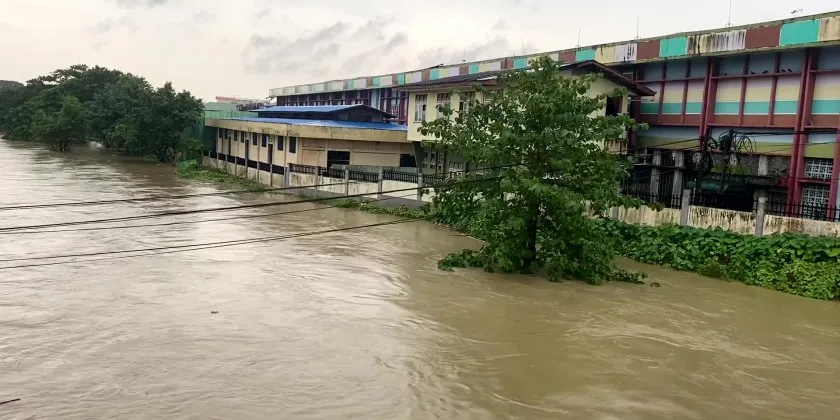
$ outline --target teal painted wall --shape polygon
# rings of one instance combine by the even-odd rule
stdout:
[[[740,108],[739,102],[716,102],[714,108],[714,114],[725,115],[738,115]]]
[[[682,114],[682,102],[676,103],[662,103],[662,114],[665,115]]]
[[[405,84],[405,74],[399,74],[397,77],[397,83],[398,85],[402,85]]]
[[[664,58],[669,57],[682,56],[687,54],[688,41],[686,37],[677,37],[673,38],[667,38],[660,40],[660,57]]]
[[[840,100],[814,100],[812,106],[812,114],[840,114]]]
[[[528,66],[528,59],[526,58],[518,58],[514,60],[514,68],[517,69],[527,68]]]
[[[686,114],[700,114],[702,109],[702,102],[686,102]]]
[[[641,105],[640,110],[642,114],[658,114],[658,102],[642,102]]]
[[[780,38],[779,45],[782,46],[813,43],[818,41],[820,22],[819,20],[809,20],[807,21],[793,22],[782,25],[780,33]]]
[[[788,114],[792,115],[796,114],[798,101],[794,100],[777,100],[774,106],[774,114]]]
[[[440,70],[438,69],[432,69],[430,72],[430,78],[431,80],[435,80],[440,79]]]
[[[471,74],[479,73],[480,72],[480,68],[479,64],[470,64],[468,69],[468,73]]]
[[[581,61],[594,60],[595,58],[596,53],[594,49],[584,49],[580,50],[577,50],[575,54],[575,60],[577,61]]]

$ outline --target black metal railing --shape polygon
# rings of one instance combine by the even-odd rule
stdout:
[[[306,165],[293,164],[289,164],[290,172],[295,173],[311,174],[314,175],[318,173],[318,167],[314,166]]]
[[[646,190],[640,190],[626,189],[621,192],[627,196],[636,198],[647,204],[659,204],[667,208],[680,208],[681,206],[682,196],[678,194],[662,194],[652,193]]]
[[[283,166],[275,165],[271,165],[271,171],[276,174],[283,175],[285,174],[285,167]]]
[[[319,167],[319,172],[320,176],[333,178],[344,179],[345,175],[345,171],[343,169],[333,168],[329,168]]]
[[[407,172],[399,171],[391,169],[383,169],[383,179],[411,183],[418,183],[418,173],[414,172]]]
[[[779,201],[767,201],[765,205],[765,213],[770,215],[824,221],[829,221],[833,222],[840,221],[840,212],[838,208],[825,205],[818,205],[799,203],[787,203]]]
[[[354,170],[350,169],[349,178],[351,180],[365,182],[379,182],[379,174],[377,173],[362,171],[358,170]]]
[[[755,205],[756,201],[753,197],[752,193],[738,194],[704,192],[691,194],[690,205],[738,211],[751,212],[755,210]]]

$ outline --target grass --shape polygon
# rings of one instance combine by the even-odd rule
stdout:
[[[195,160],[188,160],[177,163],[176,173],[181,177],[210,183],[234,186],[247,191],[254,191],[267,189],[267,186],[255,181],[239,177],[219,169],[203,167]]]

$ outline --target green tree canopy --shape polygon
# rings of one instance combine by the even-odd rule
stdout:
[[[54,150],[65,150],[74,141],[94,140],[102,143],[105,147],[129,155],[150,156],[166,163],[198,152],[201,146],[198,140],[184,136],[185,130],[195,125],[202,113],[202,102],[187,92],[176,92],[169,82],[156,90],[144,78],[97,66],[75,65],[28,81],[25,86],[12,90],[0,90],[0,130],[7,132],[12,140],[46,140]]]
[[[421,133],[438,138],[436,144],[487,170],[496,177],[481,181],[486,174],[471,173],[464,176],[472,182],[449,182],[437,188],[432,209],[446,222],[468,230],[485,242],[479,251],[467,250],[446,257],[441,263],[444,268],[455,266],[472,266],[492,270],[528,273],[546,270],[551,280],[574,278],[596,283],[610,279],[624,279],[627,275],[614,267],[611,240],[598,229],[592,216],[601,216],[610,207],[620,205],[638,206],[639,202],[621,196],[618,188],[620,180],[627,174],[628,163],[603,148],[603,141],[622,139],[635,124],[627,115],[607,116],[602,112],[607,97],[626,95],[624,90],[589,96],[590,88],[600,75],[567,76],[559,63],[546,57],[532,62],[530,70],[504,73],[499,78],[500,89],[484,92],[488,100],[472,103],[468,111],[455,115],[450,108],[442,108],[437,119],[422,125]]]

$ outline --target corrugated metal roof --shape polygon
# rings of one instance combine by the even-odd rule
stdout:
[[[243,117],[241,118],[225,118],[225,120],[234,120],[254,122],[309,126],[335,128],[349,128],[394,131],[407,131],[407,126],[389,123],[366,122],[350,121],[325,120],[307,119],[273,118]]]
[[[253,111],[256,112],[278,112],[301,113],[331,113],[357,107],[364,106],[362,105],[330,105],[328,106],[277,106],[262,108]]]
[[[278,113],[327,114],[354,109],[366,109],[389,118],[396,118],[396,116],[370,106],[362,104],[354,104],[352,105],[333,105],[311,106],[276,106],[258,109],[253,111],[261,113],[264,112],[268,113],[273,112]]]

